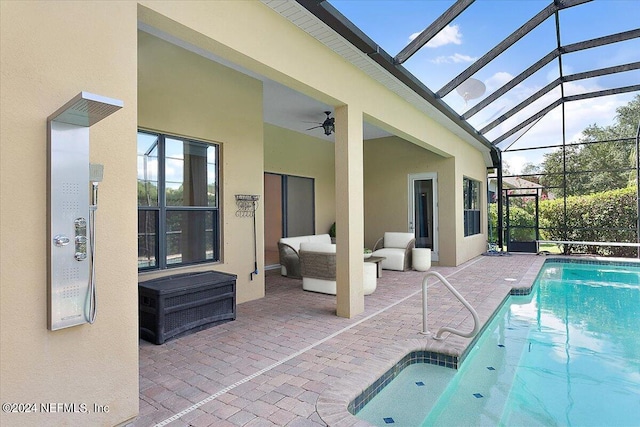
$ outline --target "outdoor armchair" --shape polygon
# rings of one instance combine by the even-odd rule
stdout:
[[[374,246],[372,256],[382,257],[386,258],[381,263],[382,269],[401,271],[406,271],[411,269],[411,262],[412,250],[415,246],[415,237],[413,233],[395,232],[385,232],[383,237],[378,240]]]

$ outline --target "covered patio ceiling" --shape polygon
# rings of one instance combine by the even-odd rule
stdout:
[[[372,1],[334,0],[296,0],[297,8],[289,2],[262,0],[268,5],[339,53],[335,43],[336,35],[349,43],[387,75],[387,79],[377,78],[389,86],[400,83],[430,104],[422,108],[456,126],[477,144],[491,147],[494,166],[499,164],[499,153],[515,147],[556,146],[580,134],[571,125],[576,119],[570,114],[581,114],[602,104],[622,105],[640,91],[640,30],[638,23],[640,2],[625,0],[531,0],[527,1],[489,0]],[[362,58],[352,56],[349,60],[363,69]],[[536,132],[537,128],[553,128],[555,132]]]

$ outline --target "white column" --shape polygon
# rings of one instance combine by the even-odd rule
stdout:
[[[342,106],[335,109],[335,153],[336,197],[337,279],[337,316],[350,318],[364,311],[363,276],[364,214],[363,175],[363,135],[362,130],[363,112],[350,106]]]

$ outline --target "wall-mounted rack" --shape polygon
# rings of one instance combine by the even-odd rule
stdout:
[[[238,217],[254,217],[256,211],[258,206],[258,202],[260,197],[259,195],[248,195],[238,194],[235,195],[237,208],[236,215]]]
[[[235,195],[237,208],[236,215],[238,217],[253,217],[254,239],[254,270],[250,274],[250,280],[253,280],[253,276],[258,274],[257,259],[257,241],[255,213],[258,207],[259,195],[252,195],[239,194]]]

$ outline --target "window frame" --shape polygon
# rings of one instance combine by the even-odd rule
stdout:
[[[468,237],[481,234],[481,211],[480,207],[482,203],[481,196],[481,182],[467,177],[463,177],[463,223],[464,237]],[[473,202],[475,198],[476,203]]]
[[[141,266],[140,255],[138,250],[138,272],[163,270],[201,264],[220,262],[221,233],[220,166],[220,144],[146,129],[138,128],[137,135],[143,134],[156,137],[158,154],[157,159],[158,164],[157,177],[157,205],[141,206],[139,202],[139,195],[137,197],[138,222],[141,212],[155,212],[155,236],[156,240],[154,248],[155,265]],[[166,176],[166,139],[177,140],[190,143],[201,144],[214,149],[215,161],[215,206],[199,206],[167,205],[166,194],[167,185]],[[168,252],[167,217],[173,212],[211,212],[212,216],[213,252],[212,258],[190,262],[184,262],[174,263],[168,262]],[[146,234],[140,232],[140,221],[138,227],[138,238]],[[140,182],[139,177],[136,182]]]

